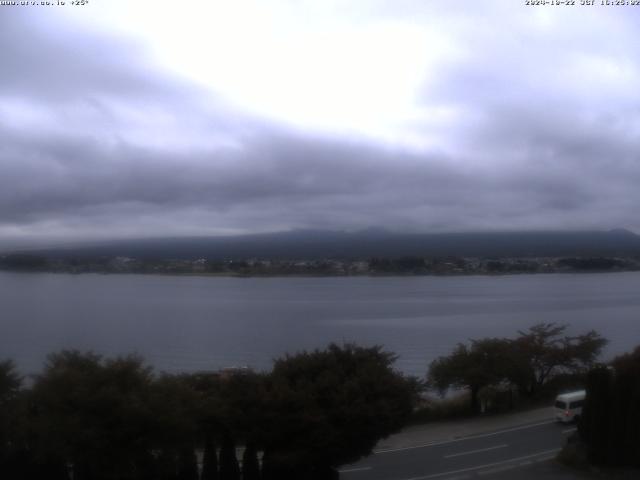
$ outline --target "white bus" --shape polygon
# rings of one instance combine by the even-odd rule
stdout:
[[[555,419],[560,422],[567,423],[578,421],[582,413],[582,409],[584,404],[586,393],[583,389],[580,391],[576,391],[563,394],[557,396],[554,407],[555,413]]]

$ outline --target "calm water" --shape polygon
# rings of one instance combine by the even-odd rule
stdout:
[[[112,275],[19,274],[0,272],[0,356],[13,358],[23,372],[38,372],[47,353],[64,348],[89,349],[106,354],[138,352],[160,371],[188,371],[246,364],[258,369],[269,369],[272,359],[287,352],[324,346],[330,342],[354,341],[362,345],[381,344],[400,355],[396,367],[410,374],[423,374],[432,358],[449,352],[456,342],[486,336],[509,336],[539,321],[569,323],[573,333],[595,328],[610,340],[606,357],[640,345],[640,273],[560,275],[528,275],[493,277],[305,278],[224,278]]]

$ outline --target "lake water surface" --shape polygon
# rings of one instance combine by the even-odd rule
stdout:
[[[24,274],[0,272],[0,358],[13,358],[23,373],[39,372],[47,353],[65,348],[90,349],[103,354],[141,353],[159,371],[190,371],[242,365],[268,370],[272,359],[289,352],[324,346],[330,342],[354,342],[365,346],[379,344],[399,355],[396,366],[406,373],[424,375],[431,359],[449,352],[458,341],[489,336],[511,336],[537,322],[567,322],[574,334],[594,328],[610,340],[605,358],[640,345],[640,273],[590,274],[550,274],[503,276],[299,278],[242,278],[111,275]]]

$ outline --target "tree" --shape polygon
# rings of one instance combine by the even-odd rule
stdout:
[[[583,335],[573,336],[563,335],[568,326],[551,323],[540,323],[531,327],[526,331],[519,331],[519,337],[514,340],[513,361],[520,367],[514,381],[519,385],[521,392],[529,396],[534,396],[545,383],[556,374],[560,372],[579,373],[586,373],[593,364],[600,354],[607,341],[596,332],[592,330]]]
[[[138,357],[128,357],[106,360],[95,354],[72,351],[64,351],[49,357],[43,374],[37,377],[33,390],[34,415],[31,419],[34,432],[38,440],[39,456],[73,464],[74,479],[133,478],[142,464],[146,464],[153,439],[150,434],[156,419],[148,407],[152,378],[151,371]]]
[[[617,455],[616,463],[620,465],[628,465],[640,467],[640,345],[631,353],[619,356],[612,363],[615,373],[615,387],[614,424],[616,428],[616,441],[611,442],[617,447],[615,451]]]
[[[257,451],[254,444],[250,443],[246,445],[243,455],[242,470],[242,480],[260,480],[260,468],[258,459],[257,455]]]
[[[568,327],[551,323],[541,323],[531,327],[514,339],[496,338],[488,338],[471,341],[469,345],[459,343],[450,355],[437,358],[430,364],[427,383],[442,393],[450,388],[461,388],[468,389],[470,393],[470,407],[473,412],[478,412],[480,408],[478,395],[482,388],[506,383],[517,386],[522,394],[533,397],[549,380],[559,373],[582,374],[587,372],[599,355],[607,341],[594,331],[590,331],[583,335],[573,336],[562,335]]]
[[[192,449],[198,435],[198,395],[190,386],[187,376],[163,374],[152,382],[150,386],[150,391],[146,405],[153,418],[149,426],[148,435],[153,440],[151,444],[153,449],[161,449],[174,452],[177,456],[183,449]]]
[[[183,446],[180,450],[179,454],[178,469],[178,475],[177,473],[178,480],[198,480],[197,458],[194,449],[188,446]]]
[[[22,383],[22,379],[16,371],[15,364],[8,360],[0,362],[0,471],[7,475],[10,469],[13,470],[20,467],[16,462],[16,455],[15,446],[16,442],[15,433],[15,424],[18,419],[18,398]]]
[[[268,378],[264,375],[248,371],[236,373],[220,379],[217,393],[209,397],[212,407],[216,409],[218,429],[225,435],[232,432],[234,440],[242,444],[260,444],[268,433],[268,428],[265,423],[267,405],[266,400],[268,396],[266,383]]]
[[[20,389],[22,383],[22,379],[16,371],[15,364],[10,360],[7,360],[0,362],[0,406],[4,406],[11,400],[16,397]]]
[[[218,469],[218,463],[216,447],[215,443],[211,435],[207,435],[205,438],[203,457],[203,463],[202,467],[201,480],[219,480]]]
[[[449,356],[440,357],[432,362],[429,368],[428,379],[428,384],[438,389],[442,394],[451,387],[468,389],[470,393],[470,408],[472,412],[480,412],[480,406],[478,395],[481,389],[488,386],[498,384],[509,377],[511,365],[510,361],[511,353],[511,344],[507,339],[489,338],[480,340],[472,340],[470,346],[459,344]]]
[[[590,462],[599,465],[640,467],[640,345],[631,353],[617,357],[609,367],[601,366],[592,369],[588,375],[586,400],[579,428],[580,436],[587,446],[587,454]]]
[[[20,390],[20,381],[11,362],[0,363],[0,417],[19,421],[16,435],[7,440],[6,427],[0,440],[1,475],[7,479],[98,480],[195,480],[197,476],[195,446],[205,445],[202,480],[240,480],[240,471],[235,450],[235,442],[245,446],[243,475],[245,480],[261,478],[256,450],[264,450],[262,479],[306,478],[313,480],[338,478],[336,468],[369,453],[378,440],[401,428],[412,412],[419,386],[417,380],[403,377],[391,368],[396,357],[377,348],[331,345],[327,350],[302,353],[277,360],[271,374],[256,374],[249,372],[229,376],[216,373],[156,376],[138,357],[105,358],[90,352],[64,351],[49,356],[43,370],[29,390]],[[222,439],[218,470],[215,439]],[[8,445],[15,449],[9,460],[5,454]]]
[[[171,448],[162,448],[159,452],[156,462],[157,478],[160,480],[178,480],[178,470],[179,468],[177,455]]]
[[[236,455],[235,445],[232,438],[228,433],[223,438],[220,455],[220,480],[240,480],[240,471],[238,461]]]
[[[406,378],[392,369],[395,357],[378,347],[364,348],[349,344],[341,346],[332,343],[326,350],[301,353],[276,360],[268,385],[267,423],[263,462],[263,479],[309,478],[319,472],[332,476],[336,467],[352,462],[370,453],[377,442],[404,426],[413,409],[418,390],[418,381]]]
[[[611,422],[612,404],[610,393],[612,386],[613,376],[611,370],[604,365],[593,369],[587,374],[586,389],[586,398],[578,428],[581,437],[587,441],[588,447],[587,455],[590,461],[596,464],[604,464],[609,456],[609,432],[612,426]]]
[[[1,257],[0,258],[0,268],[5,268],[11,270],[26,270],[28,271],[41,270],[45,269],[48,265],[47,259],[41,256],[28,254],[11,254]]]

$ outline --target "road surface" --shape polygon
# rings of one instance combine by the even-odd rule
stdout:
[[[575,426],[559,424],[550,419],[467,436],[466,437],[393,448],[381,448],[372,455],[355,464],[343,467],[340,471],[342,480],[461,480],[475,478],[506,478],[504,472],[522,469],[546,462],[554,458],[566,441],[567,437],[575,430]],[[525,474],[516,478],[521,480],[530,476]]]

